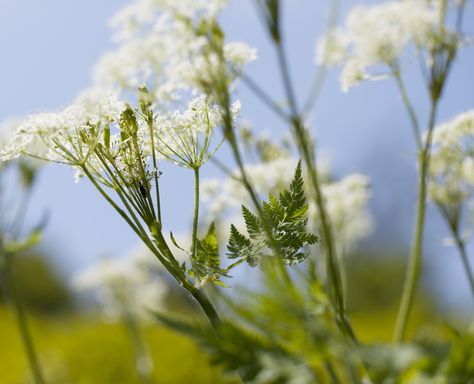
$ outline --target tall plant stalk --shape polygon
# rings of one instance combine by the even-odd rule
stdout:
[[[320,217],[327,259],[328,276],[335,307],[341,327],[348,336],[354,340],[356,339],[355,335],[346,314],[342,284],[333,235],[322,192],[317,168],[315,164],[314,152],[303,124],[301,115],[298,110],[296,99],[290,75],[289,68],[283,44],[281,40],[274,40],[276,48],[280,71],[287,99],[289,103],[291,115],[292,129],[298,149],[307,167],[311,185],[314,191],[316,204]]]
[[[419,177],[418,184],[418,193],[416,218],[411,252],[407,268],[400,306],[396,322],[394,336],[395,341],[399,342],[404,338],[406,331],[407,324],[412,308],[416,291],[418,286],[421,269],[422,260],[423,238],[427,197],[428,175],[430,155],[433,131],[435,126],[439,98],[439,94],[434,98],[432,94],[429,120],[427,130],[426,139],[418,154]]]

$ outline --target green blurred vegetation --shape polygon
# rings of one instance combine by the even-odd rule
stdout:
[[[37,254],[15,256],[13,265],[15,278],[19,292],[27,309],[31,331],[48,383],[60,384],[64,383],[87,384],[107,383],[128,384],[139,383],[134,366],[132,348],[124,325],[120,323],[105,323],[99,314],[82,314],[77,312],[72,296],[64,282],[45,257]],[[187,338],[158,325],[148,325],[143,328],[143,336],[149,347],[154,363],[154,378],[157,383],[225,383],[218,369],[211,367],[205,354],[199,351],[194,342]],[[31,379],[25,353],[13,315],[2,291],[0,298],[0,384],[17,384],[30,383]],[[174,310],[190,315],[190,308],[180,291],[173,292],[169,299]]]
[[[71,295],[62,279],[44,256],[36,253],[23,254],[15,255],[13,263],[13,273],[19,293],[25,306],[30,310],[42,313],[57,313],[72,310],[73,302]],[[0,302],[5,302],[5,296],[0,294]],[[0,287],[2,284],[2,276],[0,273]]]
[[[45,259],[37,255],[23,255],[15,259],[15,275],[27,307],[31,331],[43,365],[48,383],[106,384],[110,383],[127,384],[139,383],[133,364],[132,348],[123,324],[103,322],[99,315],[79,313],[65,284]],[[356,333],[362,342],[382,343],[391,341],[396,311],[404,273],[404,258],[400,251],[359,251],[346,260],[347,277],[346,290],[351,317]],[[233,381],[225,378],[220,367],[210,365],[210,357],[190,338],[157,324],[143,325],[143,334],[151,353],[154,365],[154,383],[224,383]],[[7,306],[0,301],[0,384],[19,384],[31,382],[27,362],[14,319]],[[435,302],[430,299],[429,292],[420,291],[410,330],[411,335],[426,335],[433,340],[446,340],[451,337],[442,320],[438,317]],[[200,316],[178,289],[172,291],[168,299],[170,310],[188,320],[197,320]],[[456,346],[453,352],[454,366],[469,354],[464,350],[472,345],[469,340]]]
[[[395,325],[395,320],[400,300],[406,267],[407,254],[401,250],[391,249],[372,249],[357,251],[345,259],[346,291],[348,310],[357,333],[363,342],[391,342]],[[439,334],[444,326],[444,319],[439,318],[439,310],[427,287],[421,286],[417,295],[411,322],[408,329],[408,334],[414,335],[425,330]]]
[[[29,314],[31,330],[49,383],[59,384],[64,383],[91,384],[128,384],[139,383],[134,370],[132,354],[125,330],[120,324],[110,324],[79,315],[55,317]],[[210,367],[206,355],[199,351],[196,345],[189,339],[160,326],[153,326],[144,328],[144,335],[152,354],[154,365],[156,383],[225,383],[218,369]],[[29,369],[13,318],[4,307],[0,307],[0,383],[5,384],[29,383]]]

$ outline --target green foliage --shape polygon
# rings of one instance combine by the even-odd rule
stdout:
[[[221,268],[220,264],[219,247],[214,224],[212,222],[206,235],[201,239],[196,239],[196,249],[194,254],[191,259],[192,267],[188,272],[198,283],[199,287],[207,282],[212,282],[219,285],[225,286],[219,279],[220,276],[224,276],[229,277],[226,270]]]
[[[309,245],[314,244],[320,239],[317,235],[307,232],[306,228],[308,221],[307,211],[308,207],[304,191],[301,162],[299,162],[289,188],[282,191],[277,198],[270,194],[268,202],[263,202],[261,218],[254,214],[246,207],[242,205],[242,212],[249,238],[240,233],[234,225],[231,226],[231,235],[229,240],[227,256],[231,259],[245,260],[249,265],[254,266],[258,265],[262,257],[276,254],[280,256],[286,264],[292,265],[304,261],[309,253],[304,249]]]
[[[42,238],[42,228],[37,228],[29,233],[25,238],[16,241],[12,240],[5,243],[4,247],[6,252],[12,254],[16,254],[27,251],[39,244]]]
[[[216,328],[183,320],[178,320],[160,316],[159,320],[176,330],[191,336],[210,354],[212,362],[218,364],[230,375],[239,375],[245,383],[332,383],[326,364],[326,360],[333,359],[340,350],[341,355],[339,376],[342,382],[350,382],[348,370],[359,365],[350,345],[343,344],[342,336],[335,325],[335,317],[328,299],[319,283],[304,279],[308,284],[307,289],[289,289],[285,282],[279,276],[277,261],[269,259],[262,265],[264,286],[262,291],[243,291],[241,304],[234,298],[221,297],[228,308],[227,316]]]
[[[72,303],[70,293],[64,283],[44,256],[33,254],[21,254],[15,256],[12,260],[13,275],[20,295],[23,301],[29,310],[45,313],[52,313],[63,312],[71,309]],[[2,284],[2,274],[0,274],[0,287]],[[0,299],[4,297],[0,294]]]
[[[262,286],[257,290],[241,289],[240,301],[235,297],[219,296],[222,306],[226,308],[226,316],[217,327],[165,315],[157,315],[159,321],[177,331],[194,338],[210,356],[212,362],[219,365],[231,377],[240,376],[243,382],[255,384],[294,383],[302,384],[325,383],[388,383],[411,384],[430,383],[449,384],[474,383],[474,332],[468,331],[447,337],[431,333],[428,339],[419,337],[403,344],[355,343],[347,339],[336,325],[337,316],[322,285],[308,275],[302,273],[298,284],[290,289],[280,277],[276,260],[268,259],[262,265]],[[391,324],[379,321],[373,324],[387,333],[391,332]]]

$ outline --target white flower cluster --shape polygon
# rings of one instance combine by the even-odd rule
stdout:
[[[118,121],[125,106],[124,102],[120,101],[117,94],[109,90],[95,88],[82,92],[73,104],[57,112],[44,112],[31,115],[18,122],[13,134],[9,141],[0,149],[0,161],[7,161],[22,155],[27,155],[51,161],[65,162],[71,164],[75,163],[72,158],[64,157],[64,150],[76,157],[82,157],[86,155],[87,149],[81,146],[78,135],[81,130],[102,122],[110,123]]]
[[[211,152],[210,147],[212,140],[215,127],[223,124],[223,111],[219,106],[212,104],[210,98],[205,96],[201,96],[192,100],[185,111],[164,112],[156,116],[154,136],[157,151],[166,158],[178,165],[189,168],[199,167],[209,159],[215,152],[218,149],[219,145]],[[238,101],[231,106],[231,118],[235,118],[240,110],[240,102]]]
[[[240,180],[240,172],[237,170],[233,172],[233,176],[224,180],[218,179],[205,179],[202,183],[202,193],[204,201],[207,202],[207,206],[210,216],[215,217],[221,216],[241,207],[242,204],[247,205],[251,204],[247,191]],[[297,161],[290,157],[283,157],[263,163],[249,164],[244,165],[249,180],[258,192],[263,195],[282,188],[289,184],[296,167]]]
[[[397,62],[407,45],[411,43],[419,47],[428,47],[434,42],[439,24],[439,10],[428,1],[414,0],[399,0],[371,6],[359,6],[353,9],[348,15],[345,28],[331,31],[318,42],[316,48],[316,63],[330,66],[344,64],[341,76],[341,87],[344,92],[366,79],[378,79],[385,76],[376,75],[372,73],[371,68],[381,65],[387,65],[391,67]]]
[[[455,207],[472,198],[474,190],[474,110],[472,110],[461,114],[449,122],[442,124],[435,128],[433,132],[432,151],[430,161],[430,176],[429,193],[432,200],[440,204],[448,206]]]
[[[111,21],[111,25],[114,30],[114,39],[120,43],[116,49],[105,54],[95,67],[94,78],[97,84],[109,86],[118,86],[124,89],[135,89],[140,85],[146,83],[160,103],[178,98],[184,92],[194,92],[200,89],[203,80],[213,79],[221,71],[219,59],[211,49],[206,34],[213,33],[212,24],[227,1],[219,0],[196,0],[182,1],[160,0],[137,0],[132,4],[127,6],[117,13]],[[225,64],[233,70],[225,72],[224,76],[232,76],[241,71],[244,65],[256,58],[256,51],[243,43],[226,43],[223,49]]]
[[[100,182],[106,181],[100,175],[105,169],[104,161],[109,162],[108,168],[118,175],[128,185],[143,179],[143,172],[151,178],[152,174],[147,169],[152,153],[158,158],[163,157],[181,166],[190,168],[201,165],[211,157],[219,146],[209,151],[216,126],[222,123],[223,115],[222,109],[212,103],[209,97],[197,97],[190,102],[187,110],[183,112],[164,112],[153,115],[153,130],[137,113],[135,119],[137,140],[133,143],[122,135],[128,130],[123,125],[124,114],[129,107],[131,119],[134,113],[127,104],[119,100],[118,95],[114,92],[93,88],[81,93],[73,104],[58,112],[48,112],[35,114],[17,123],[12,136],[0,149],[0,162],[8,161],[21,155],[25,155],[49,161],[69,164],[76,170],[76,180],[83,176],[82,166],[86,165]],[[240,108],[240,102],[235,102],[231,109],[232,118],[236,117]],[[100,146],[102,152],[101,159],[96,152]]]
[[[3,148],[10,142],[13,135],[15,131],[20,123],[20,120],[15,118],[10,118],[0,123],[0,150]],[[0,159],[0,167],[2,162]]]
[[[322,190],[326,204],[326,209],[334,232],[334,236],[337,245],[340,249],[339,253],[343,254],[349,250],[351,246],[371,233],[373,226],[373,220],[368,208],[369,200],[371,196],[370,189],[370,181],[368,177],[360,174],[355,173],[347,176],[338,181],[323,184]],[[310,215],[316,224],[319,223],[319,213],[314,202],[310,201],[309,209]]]
[[[329,167],[323,163],[317,167],[323,184],[323,193],[325,198],[327,211],[333,227],[335,238],[343,250],[348,250],[351,245],[368,235],[372,229],[372,219],[368,209],[368,203],[370,196],[369,178],[359,174],[352,174],[335,183],[329,180]],[[224,224],[230,221],[238,227],[243,224],[240,212],[242,204],[251,207],[251,202],[248,193],[238,178],[240,174],[237,170],[232,176],[224,180],[218,179],[208,179],[203,181],[202,188],[203,197],[207,204],[209,221],[218,218],[225,219]],[[291,157],[281,157],[267,162],[245,166],[249,178],[260,195],[277,192],[289,184],[296,168],[297,160]],[[315,228],[319,227],[318,212],[312,200],[310,198],[310,220]]]
[[[104,259],[77,274],[73,279],[73,288],[79,292],[95,292],[95,297],[107,319],[116,321],[130,314],[138,317],[143,320],[150,319],[151,311],[163,308],[168,290],[167,284],[160,275],[159,263],[144,262],[145,256],[134,251],[124,258],[118,259]],[[154,260],[147,252],[146,259]]]

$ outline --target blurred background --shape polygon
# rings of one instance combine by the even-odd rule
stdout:
[[[357,172],[370,176],[372,193],[370,207],[375,223],[375,229],[369,238],[360,243],[348,261],[348,294],[356,325],[365,340],[388,340],[393,324],[393,314],[398,302],[413,225],[416,187],[415,149],[407,117],[393,80],[364,83],[347,93],[341,93],[338,80],[339,71],[329,72],[311,120],[320,152],[329,161],[336,176]],[[94,321],[87,314],[78,314],[78,303],[70,291],[71,275],[105,256],[118,258],[137,246],[137,239],[127,226],[85,180],[75,184],[69,167],[47,166],[40,170],[27,219],[31,225],[48,216],[44,239],[34,253],[18,257],[16,269],[21,292],[31,313],[32,331],[42,352],[54,363],[48,369],[54,370],[59,377],[74,377],[77,383],[133,383],[135,379],[131,367],[120,365],[121,358],[130,352],[119,325]],[[107,24],[111,16],[127,2],[123,0],[82,1],[78,2],[53,0],[0,0],[0,81],[3,96],[0,105],[0,121],[66,105],[83,89],[90,84],[91,69],[103,53],[113,46]],[[448,233],[436,210],[429,209],[426,231],[422,288],[413,327],[422,323],[428,317],[441,323],[448,320],[461,325],[473,315],[474,308],[459,258],[453,248],[442,245]],[[326,26],[330,3],[305,0],[284,1],[287,44],[293,77],[299,95],[306,95],[315,73],[314,45]],[[206,358],[191,341],[159,327],[145,330],[157,362],[159,382],[222,382],[218,370],[209,366]],[[229,40],[241,40],[258,49],[258,60],[247,67],[248,74],[278,99],[284,99],[277,76],[273,50],[249,0],[233,0],[223,15],[222,23]],[[192,177],[183,170],[165,164],[161,180],[164,211],[168,227],[176,233],[189,231],[191,223],[192,201]],[[474,48],[470,46],[460,52],[442,102],[439,117],[440,123],[472,107]],[[0,383],[24,383],[26,365],[13,321],[7,310],[0,303]],[[242,84],[237,92],[242,102],[242,114],[257,129],[283,134],[286,128]],[[406,66],[405,74],[410,93],[424,122],[428,105],[416,63]],[[474,32],[474,13],[470,2],[464,28],[471,37]],[[362,2],[344,0],[341,6],[341,21],[350,8]],[[87,376],[98,363],[102,366],[103,377]],[[177,362],[181,368],[171,373],[164,368]],[[220,175],[212,165],[205,170],[208,176]],[[184,311],[192,311],[185,299],[181,297]],[[245,283],[246,274],[237,275],[237,283]],[[467,248],[471,255],[474,251],[472,241]],[[444,310],[444,317],[436,317]]]

